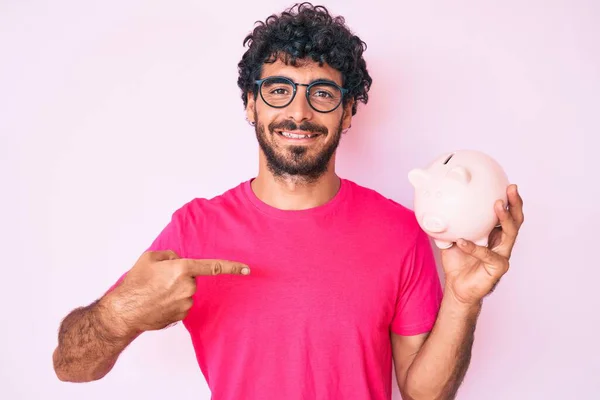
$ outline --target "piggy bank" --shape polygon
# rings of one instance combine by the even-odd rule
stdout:
[[[509,182],[506,174],[500,165],[488,155],[474,150],[459,150],[439,156],[424,169],[418,168],[409,171],[408,178],[415,190],[414,199],[414,212],[420,226],[434,241],[438,248],[443,249],[450,247],[461,237],[482,246],[487,246],[490,233],[499,222],[494,209],[494,203],[501,198],[507,204],[506,192]]]

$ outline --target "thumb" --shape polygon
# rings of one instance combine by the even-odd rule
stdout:
[[[163,261],[179,259],[179,255],[175,252],[171,250],[167,250],[163,251],[155,251],[149,252],[149,257],[154,261]]]

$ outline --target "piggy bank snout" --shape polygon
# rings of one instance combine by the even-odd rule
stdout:
[[[422,220],[423,228],[427,231],[434,233],[441,233],[447,230],[447,225],[444,220],[439,217],[432,215],[425,215]]]

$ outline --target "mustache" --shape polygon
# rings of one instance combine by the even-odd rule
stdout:
[[[306,121],[303,122],[299,125],[290,120],[285,120],[280,122],[273,122],[269,124],[268,128],[271,133],[276,130],[297,131],[305,131],[315,133],[327,134],[328,130],[326,127],[319,125]]]

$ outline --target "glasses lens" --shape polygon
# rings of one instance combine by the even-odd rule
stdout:
[[[273,77],[264,81],[261,88],[261,95],[264,101],[271,106],[276,107],[284,107],[291,101],[294,91],[293,85],[287,80],[283,78]]]
[[[319,83],[311,87],[308,96],[311,105],[316,109],[323,112],[327,112],[336,108],[340,103],[342,99],[342,93],[337,86],[327,83]]]

